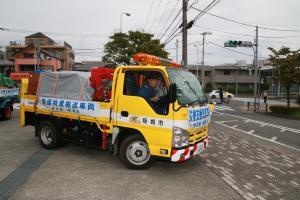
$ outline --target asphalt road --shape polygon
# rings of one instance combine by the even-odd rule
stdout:
[[[298,120],[288,119],[280,117],[276,117],[266,114],[262,112],[258,113],[254,113],[253,111],[247,111],[246,107],[245,107],[243,102],[232,101],[228,104],[216,104],[215,115],[216,117],[214,122],[220,125],[229,129],[234,130],[260,138],[274,143],[278,145],[286,146],[286,147],[300,151],[300,121]]]
[[[165,162],[157,162],[155,166],[148,170],[139,171],[129,170],[124,167],[117,157],[112,157],[109,153],[73,145],[69,144],[54,151],[42,150],[38,142],[38,138],[34,138],[34,131],[32,127],[20,128],[19,125],[18,113],[14,111],[13,118],[9,121],[0,121],[0,150],[1,154],[0,161],[0,197],[12,199],[113,199],[193,199],[242,199],[242,197],[237,193],[206,165],[203,158],[199,157],[193,160],[180,164],[176,164]]]
[[[288,145],[283,145],[255,136],[261,125],[250,121],[246,122],[241,117],[259,121],[261,117],[265,122],[287,127],[292,122],[279,119],[270,119],[260,114],[253,114],[237,110],[238,105],[217,105],[212,119],[213,121],[209,134],[209,145],[207,151],[199,157],[181,164],[176,164],[165,162],[158,162],[150,170],[137,171],[129,170],[123,167],[118,158],[112,157],[108,153],[72,145],[67,145],[54,151],[42,150],[36,138],[32,127],[19,128],[18,113],[14,113],[11,121],[0,121],[0,196],[7,192],[4,196],[13,199],[261,199],[300,199],[300,153],[297,149],[299,144],[292,144],[278,139],[274,140]],[[284,130],[282,134],[291,134],[289,130]],[[296,130],[298,124],[289,126]],[[281,131],[273,127],[272,132]],[[267,124],[262,127],[267,131]],[[264,130],[259,134],[264,134]]]

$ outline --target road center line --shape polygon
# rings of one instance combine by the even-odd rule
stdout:
[[[237,131],[239,131],[246,134],[262,139],[276,144],[292,149],[298,151],[300,151],[300,149],[284,144],[276,141],[275,140],[273,141],[270,139],[265,138],[258,135],[253,134],[250,130],[249,132],[236,128],[235,128],[231,126],[229,126],[225,124],[218,122],[214,122],[225,127],[233,129]]]
[[[247,123],[251,122],[254,123],[259,124],[261,126],[267,126],[280,129],[280,132],[289,131],[295,133],[300,133],[300,130],[282,126],[269,123],[259,121],[250,119],[248,118],[243,117],[235,115],[224,113],[221,114],[226,115],[241,119],[243,120]],[[214,112],[219,114],[222,112],[218,112],[216,111]]]

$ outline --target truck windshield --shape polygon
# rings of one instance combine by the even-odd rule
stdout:
[[[185,105],[202,104],[208,101],[204,93],[203,89],[201,85],[197,79],[196,76],[189,72],[181,70],[175,69],[167,69],[168,72],[170,76],[171,81],[176,84],[177,88],[177,98],[180,105]]]

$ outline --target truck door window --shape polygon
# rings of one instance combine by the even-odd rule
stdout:
[[[143,97],[156,113],[164,115],[168,113],[168,109],[167,92],[165,81],[161,73],[152,71],[125,71],[125,82],[123,92],[124,95],[138,96]]]

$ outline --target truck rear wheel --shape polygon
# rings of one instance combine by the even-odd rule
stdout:
[[[142,136],[138,135],[134,135],[127,137],[121,144],[120,150],[120,154],[119,154],[121,162],[128,168],[131,169],[145,169],[149,168],[154,164],[154,160],[152,159],[148,145]]]
[[[40,122],[37,128],[39,139],[40,142],[43,147],[47,149],[53,149],[57,147],[60,141],[61,134],[58,128],[53,122],[47,120]]]
[[[3,119],[5,120],[9,120],[10,119],[12,114],[12,110],[10,106],[10,105],[7,104],[3,110]]]

